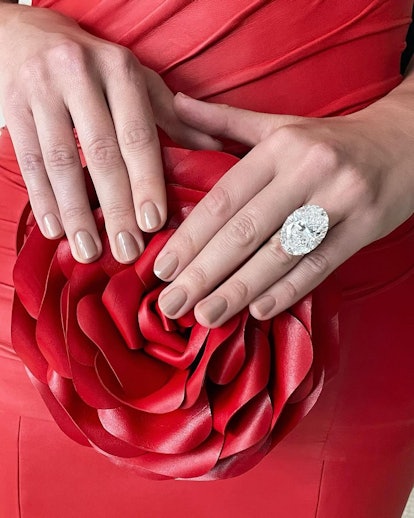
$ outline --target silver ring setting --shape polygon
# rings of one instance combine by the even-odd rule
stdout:
[[[287,253],[294,256],[298,256],[307,254],[316,248],[323,240],[328,232],[329,224],[329,217],[326,211],[322,208],[316,205],[304,205],[296,210],[288,216],[283,225],[280,232],[280,239],[281,245]]]

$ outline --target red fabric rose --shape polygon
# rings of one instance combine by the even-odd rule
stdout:
[[[41,394],[55,420],[66,434],[83,445],[89,446],[151,478],[217,479],[239,475],[255,465],[313,406],[322,388],[327,351],[331,347],[334,330],[330,317],[318,318],[310,296],[270,321],[258,322],[245,310],[218,329],[207,329],[196,323],[192,312],[175,321],[165,317],[159,310],[157,298],[164,285],[153,273],[153,260],[174,230],[209,189],[238,159],[216,152],[167,149],[164,153],[166,179],[168,183],[169,219],[165,229],[155,235],[149,235],[145,253],[132,265],[121,265],[111,257],[102,216],[96,209],[97,224],[104,244],[103,256],[96,262],[86,265],[76,263],[71,256],[67,240],[47,241],[35,225],[21,250],[14,271],[16,294],[13,311],[12,334],[14,348],[27,367],[30,378]]]

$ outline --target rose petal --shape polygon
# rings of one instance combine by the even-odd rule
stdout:
[[[30,315],[34,318],[38,316],[46,287],[51,262],[59,243],[58,241],[45,239],[38,227],[35,227],[30,234],[16,261],[13,275],[14,285],[20,300]],[[32,260],[35,256],[36,260]]]
[[[15,296],[13,306],[12,317],[14,324],[11,329],[13,346],[15,351],[27,368],[32,372],[34,376],[45,384],[47,380],[47,373],[48,365],[43,355],[39,349],[35,338],[36,326],[36,320],[31,317],[19,299]]]
[[[226,339],[214,353],[208,367],[208,377],[216,384],[221,385],[225,385],[231,382],[239,372],[246,358],[245,343],[245,327],[248,316],[248,310],[245,310],[236,330],[231,336]]]
[[[235,316],[218,328],[212,330],[208,330],[200,326],[199,332],[201,333],[205,330],[210,331],[204,351],[187,384],[186,391],[186,397],[182,408],[190,408],[198,398],[203,387],[209,362],[213,354],[221,344],[231,336],[237,328],[239,324],[239,316]],[[196,326],[193,331],[193,333],[198,332],[198,327]]]
[[[49,371],[48,376],[48,384],[51,392],[54,396],[61,408],[54,407],[55,411],[54,418],[61,424],[68,426],[67,416],[68,416],[78,430],[82,432],[93,446],[110,454],[118,456],[130,457],[140,455],[142,452],[138,449],[128,444],[104,430],[99,421],[97,411],[86,405],[82,401],[76,393],[71,382],[63,378],[53,371]],[[66,414],[62,414],[62,409]]]
[[[186,369],[192,364],[203,347],[210,330],[198,324],[196,324],[192,330],[187,344],[184,343],[184,350],[182,351],[174,349],[159,343],[148,343],[145,347],[145,351],[151,356],[161,361],[166,364],[173,366],[178,369]],[[171,339],[171,343],[174,343],[174,335]],[[177,342],[180,343],[177,338]]]
[[[52,262],[49,272],[47,287],[39,314],[36,329],[36,339],[38,346],[50,367],[64,377],[70,378],[71,374],[67,354],[65,335],[60,311],[62,291],[67,282],[66,278],[62,274],[55,256]]]
[[[273,401],[274,411],[272,426],[275,424],[281,413],[285,404],[289,398],[304,379],[312,366],[313,354],[312,342],[308,332],[303,326],[301,322],[288,313],[284,312],[275,317],[272,324],[274,341],[273,354],[273,366],[275,382],[270,390],[270,394]]]
[[[108,312],[112,318],[125,341],[127,346],[131,349],[138,349],[143,347],[143,338],[140,332],[138,324],[138,310],[139,302],[142,296],[144,288],[133,267],[130,267],[112,277],[109,281],[102,295],[102,300]]]
[[[106,390],[96,372],[95,366],[91,367],[83,365],[77,362],[69,356],[72,374],[72,378],[75,390],[84,403],[96,409],[101,408],[114,408],[119,406],[119,401]]]
[[[220,458],[224,458],[246,450],[267,438],[270,434],[273,414],[272,404],[269,396],[267,390],[263,390],[241,408],[232,418],[226,427],[225,440],[222,452]]]
[[[151,452],[170,454],[178,454],[187,452],[197,447],[208,438],[211,432],[212,422],[210,409],[204,393],[191,409],[181,409],[165,414],[150,414],[125,407],[120,407],[116,409],[106,409],[98,410],[99,417],[104,428],[113,435],[130,444],[144,450]]]
[[[107,364],[117,380],[124,393],[130,398],[140,398],[160,389],[171,377],[173,372],[171,367],[149,357],[140,350],[132,351],[126,347],[122,338],[117,329],[106,314],[106,309],[97,295],[87,295],[80,300],[78,306],[78,318],[79,324],[84,333],[94,342],[105,359]]]
[[[188,371],[173,371],[170,373],[171,377],[166,379],[160,388],[156,388],[146,394],[139,396],[143,389],[149,390],[144,385],[138,376],[133,376],[129,384],[129,392],[126,392],[124,388],[120,384],[114,373],[102,355],[97,354],[95,370],[100,381],[108,393],[118,400],[118,404],[123,403],[136,409],[151,413],[164,413],[171,412],[179,408],[183,402],[185,391],[185,386],[188,375]],[[130,387],[134,381],[135,385]]]
[[[202,481],[219,480],[238,476],[251,469],[259,463],[269,452],[271,448],[271,441],[269,437],[261,442],[244,451],[223,459],[220,459],[214,467],[203,475],[197,478],[193,478],[192,480]]]
[[[213,416],[213,428],[224,435],[227,425],[234,414],[250,401],[266,387],[269,381],[270,367],[270,345],[267,337],[263,334],[261,330],[254,326],[248,326],[246,329],[246,361],[239,375],[230,383],[213,392],[210,398]]]
[[[223,437],[218,434],[213,432],[206,441],[205,441],[197,448],[182,454],[174,454],[166,455],[154,453],[148,453],[136,459],[131,459],[131,464],[135,464],[142,468],[161,474],[169,478],[180,479],[197,479],[207,472],[211,471],[217,463],[221,450],[223,441]]]

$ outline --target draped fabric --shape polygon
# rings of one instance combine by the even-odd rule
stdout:
[[[213,517],[243,516],[314,517],[399,518],[414,480],[414,402],[412,293],[414,289],[414,220],[410,220],[387,237],[367,247],[344,264],[336,273],[344,295],[340,313],[340,350],[338,370],[326,386],[313,411],[260,464],[246,474],[228,481],[206,482],[153,481],[140,479],[135,473],[66,438],[52,420],[10,346],[10,315],[13,286],[11,273],[16,257],[18,225],[25,221],[27,197],[7,130],[0,136],[0,415],[0,514],[9,517],[99,516]],[[406,0],[273,0],[82,0],[39,0],[34,5],[55,9],[78,20],[83,27],[96,35],[129,47],[144,64],[159,72],[173,91],[182,91],[196,97],[266,112],[321,116],[344,114],[358,110],[386,94],[401,81],[399,67],[413,2]],[[239,151],[236,145],[228,145],[228,150]]]

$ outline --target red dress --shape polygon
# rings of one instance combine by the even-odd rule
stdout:
[[[414,481],[414,326],[412,316],[412,294],[414,290],[414,221],[413,217],[386,238],[366,247],[337,270],[344,298],[340,310],[340,354],[338,372],[326,385],[314,409],[256,468],[234,479],[211,482],[155,481],[144,479],[65,437],[51,418],[10,345],[10,316],[13,288],[11,274],[16,254],[16,232],[28,199],[6,129],[0,137],[0,308],[2,325],[0,329],[0,515],[9,518],[23,515],[31,518],[78,517],[227,517],[276,516],[280,518],[399,518]],[[128,2],[117,0],[43,0],[33,4],[56,9],[78,20],[90,32],[133,49],[142,62],[161,74],[171,89],[216,102],[223,102],[257,111],[315,116],[343,115],[361,108],[383,96],[400,83],[399,64],[412,8],[411,0],[304,1],[224,0],[219,4],[213,0],[143,0]]]

